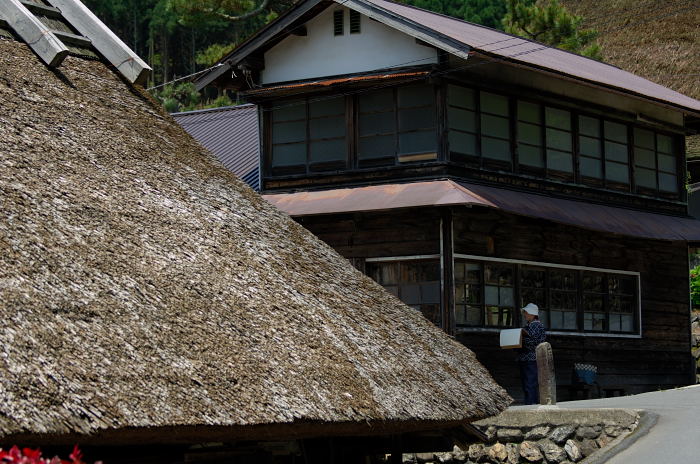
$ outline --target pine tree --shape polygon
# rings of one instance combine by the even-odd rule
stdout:
[[[598,60],[602,59],[600,47],[595,41],[598,35],[594,29],[583,29],[581,25],[584,18],[569,13],[559,0],[538,0],[533,4],[528,1],[518,0],[507,0],[507,12],[503,20],[505,31],[517,35],[589,57]]]

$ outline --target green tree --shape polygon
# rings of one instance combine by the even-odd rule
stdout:
[[[506,0],[404,0],[404,3],[439,13],[494,28],[503,29],[502,20],[506,12]]]
[[[700,266],[696,266],[694,269],[690,270],[690,281],[691,299],[693,307],[700,308]]]
[[[508,0],[506,14],[503,20],[504,31],[599,60],[602,59],[600,47],[595,41],[598,35],[595,30],[581,28],[583,17],[571,14],[566,9],[558,0],[538,0],[534,3],[521,0]]]

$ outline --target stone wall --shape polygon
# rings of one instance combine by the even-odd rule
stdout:
[[[496,417],[474,423],[488,438],[487,443],[470,445],[466,450],[457,447],[450,453],[430,453],[408,454],[403,456],[403,463],[468,463],[517,464],[521,463],[566,464],[582,462],[610,444],[621,440],[635,429],[639,422],[639,413],[631,410],[597,409],[587,410],[567,410],[550,408],[531,410],[509,410]]]
[[[696,370],[696,383],[700,383],[700,310],[694,310],[691,314],[691,327],[692,331],[691,338],[691,352],[695,360]]]

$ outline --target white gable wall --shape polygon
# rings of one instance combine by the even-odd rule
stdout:
[[[289,36],[265,53],[265,67],[261,79],[264,84],[364,72],[393,67],[403,67],[437,63],[437,53],[435,49],[417,44],[414,38],[371,19],[365,16],[361,16],[361,32],[353,34],[349,33],[349,8],[332,6],[307,23],[307,36]],[[336,37],[333,33],[333,12],[339,9],[344,10],[344,34]]]

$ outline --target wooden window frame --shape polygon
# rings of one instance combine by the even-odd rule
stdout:
[[[639,272],[600,268],[568,265],[511,259],[496,258],[454,253],[455,264],[458,260],[481,263],[488,262],[508,263],[514,265],[518,277],[515,283],[515,300],[516,308],[520,306],[521,292],[520,276],[523,267],[532,267],[546,270],[547,281],[545,289],[548,306],[547,310],[551,311],[551,285],[549,281],[549,271],[555,269],[575,271],[576,275],[577,294],[576,301],[577,329],[573,330],[551,329],[547,327],[548,334],[561,335],[627,338],[641,338],[642,317],[641,310],[641,280]],[[636,293],[634,295],[633,332],[611,332],[609,328],[609,322],[610,306],[608,301],[609,295],[607,288],[607,280],[609,276],[623,276],[635,278]],[[583,329],[582,284],[583,272],[592,272],[601,273],[606,276],[605,283],[607,292],[605,304],[607,331],[587,331]],[[478,327],[461,325],[457,326],[457,332],[492,331],[499,330],[483,325]],[[517,311],[514,328],[518,326],[520,317],[519,311]],[[482,305],[486,304],[482,298]]]

